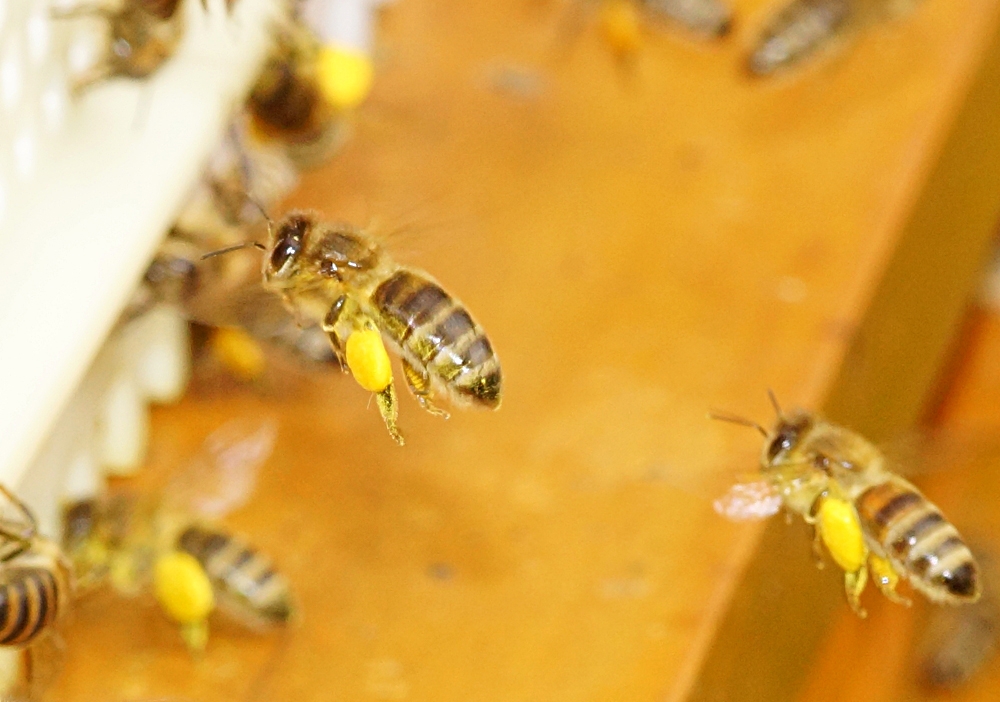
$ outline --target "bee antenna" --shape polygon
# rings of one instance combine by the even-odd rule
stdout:
[[[267,223],[268,233],[269,237],[273,238],[273,233],[272,229],[273,221],[264,207],[248,190],[245,194],[248,201],[256,207],[262,215]]]
[[[783,413],[777,399],[775,394],[772,389],[768,389],[767,393],[770,401],[774,409],[776,414],[779,419],[783,417]]]
[[[203,260],[235,251],[251,247],[257,248],[263,251],[266,251],[266,246],[258,242],[245,242],[240,244],[229,246],[224,248],[209,252],[201,256],[201,260]]]
[[[726,413],[721,413],[712,411],[707,415],[710,419],[732,423],[756,429],[767,439],[768,433],[764,427],[758,423],[743,417]]]

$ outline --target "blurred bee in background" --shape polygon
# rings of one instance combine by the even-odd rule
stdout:
[[[160,498],[142,501],[119,496],[79,500],[64,506],[63,546],[83,587],[92,588],[108,583],[119,593],[130,596],[140,592],[152,592],[166,615],[180,625],[183,640],[193,651],[205,648],[208,636],[208,617],[218,604],[228,615],[255,628],[286,623],[294,613],[290,588],[267,555],[217,524],[218,518],[247,502],[255,484],[257,470],[271,453],[276,431],[271,423],[229,423],[208,437],[202,450],[186,468],[174,477]]]
[[[768,21],[748,59],[748,69],[753,75],[763,76],[794,66],[816,53],[833,45],[849,28],[877,20],[880,14],[890,16],[903,14],[910,9],[911,3],[871,0],[792,0]]]
[[[383,342],[383,337],[401,358],[407,384],[420,405],[431,414],[448,415],[432,403],[435,396],[446,395],[455,405],[497,409],[501,401],[502,376],[499,361],[484,331],[463,306],[426,273],[397,264],[369,233],[343,224],[325,223],[314,213],[294,211],[269,228],[269,245],[251,244],[264,250],[264,287],[278,295],[298,319],[318,324],[326,333],[334,351],[363,387],[375,393],[380,412],[392,437],[400,444],[404,442],[396,426],[397,406],[390,365]],[[251,245],[245,244],[213,252],[219,254]]]
[[[96,6],[86,6],[57,12],[56,17],[103,16],[107,21],[107,49],[100,61],[78,77],[75,82],[76,90],[80,91],[112,77],[146,78],[158,69],[176,50],[184,31],[184,14],[179,0],[122,0]]]
[[[753,427],[764,436],[760,479],[735,485],[726,496],[716,502],[716,510],[732,520],[765,518],[783,508],[802,517],[814,530],[814,546],[818,553],[823,545],[844,573],[847,600],[858,616],[866,616],[859,602],[870,572],[877,586],[888,599],[904,604],[910,603],[895,592],[901,577],[934,603],[955,605],[974,602],[980,598],[979,570],[972,554],[952,524],[913,485],[889,470],[885,456],[864,437],[802,410],[784,416],[773,394],[769,395],[779,419],[770,433],[757,423],[738,417],[714,414],[713,418]]]
[[[328,159],[346,140],[345,114],[360,105],[370,92],[373,76],[371,62],[367,57],[336,47],[323,45],[317,35],[300,20],[293,20],[277,32],[275,47],[253,88],[247,104],[251,134],[261,142],[281,143],[297,168],[308,168]]]
[[[973,552],[982,571],[984,585],[982,598],[971,606],[960,608],[935,609],[930,613],[926,628],[918,646],[920,680],[925,686],[934,690],[952,690],[967,684],[997,653],[1000,634],[1000,604],[995,587],[1000,575],[1000,567],[993,552],[975,546]]]
[[[177,305],[188,319],[208,327],[208,349],[229,371],[244,380],[259,380],[264,372],[267,354],[260,344],[290,352],[297,359],[326,364],[336,361],[324,334],[318,327],[300,328],[278,299],[260,287],[260,268],[252,261],[230,257],[201,264],[200,257],[209,252],[247,239],[249,230],[263,219],[259,208],[272,204],[289,192],[298,180],[297,172],[280,149],[248,143],[238,121],[214,154],[200,182],[181,211],[173,227],[160,246],[124,314],[123,321],[134,319],[157,304]],[[264,204],[249,205],[247,192],[254,192]]]
[[[0,485],[0,499],[2,506],[0,513],[0,646],[24,645],[41,634],[64,612],[71,598],[74,584],[68,565],[57,545],[38,534],[36,522],[28,507],[4,487]]]
[[[673,22],[696,35],[711,39],[726,36],[732,28],[732,13],[730,8],[719,0],[643,0],[642,5],[648,14],[657,19],[662,18]]]
[[[610,48],[621,59],[628,59],[634,56],[641,46],[643,25],[646,19],[665,21],[681,27],[693,35],[707,39],[721,38],[729,33],[733,25],[731,9],[721,0],[599,0],[597,9],[598,25],[603,37]],[[570,24],[577,25],[580,9],[574,9]],[[580,0],[575,0],[574,8],[583,8]]]
[[[185,32],[184,9],[180,0],[104,0],[96,5],[84,5],[54,12],[54,17],[65,18],[92,16],[103,17],[107,22],[107,48],[99,62],[75,79],[75,90],[81,91],[112,77],[143,79],[157,71],[175,52]],[[227,11],[231,11],[237,0],[224,0]],[[199,0],[202,10],[208,12],[208,0]]]
[[[57,545],[39,534],[34,516],[25,504],[4,487],[0,485],[0,646],[16,648],[22,652],[22,681],[6,680],[2,694],[6,695],[23,686],[26,694],[35,696],[45,676],[39,675],[39,667],[47,663],[45,645],[56,623],[66,611],[74,595],[75,583],[69,563]]]

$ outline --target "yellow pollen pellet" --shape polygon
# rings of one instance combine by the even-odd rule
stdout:
[[[853,506],[844,500],[833,498],[825,498],[821,504],[818,515],[818,526],[821,538],[834,561],[846,572],[856,572],[865,564],[866,549],[860,524]]]
[[[190,554],[180,551],[173,551],[158,557],[154,570],[154,586],[155,596],[169,617],[184,625],[193,624],[205,620],[214,607],[214,595],[210,581],[200,563]]]
[[[392,381],[391,365],[389,357],[379,332],[371,329],[363,329],[352,333],[348,338],[346,344],[346,359],[348,366],[358,383],[364,388],[372,392],[382,392]]]
[[[316,69],[318,82],[326,100],[337,109],[348,110],[359,106],[367,97],[371,90],[373,79],[373,69],[371,59],[361,52],[342,47],[325,46],[320,50],[317,60]]]
[[[241,329],[233,328],[218,328],[213,333],[211,342],[212,350],[217,359],[232,373],[243,380],[252,381],[261,377],[265,369],[266,361],[263,351],[257,342],[248,334]]]
[[[601,3],[599,21],[605,39],[614,51],[619,54],[628,54],[637,50],[641,41],[639,12],[632,0],[605,0]]]

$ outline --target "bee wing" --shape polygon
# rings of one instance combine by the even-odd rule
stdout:
[[[6,560],[15,554],[24,550],[25,542],[33,538],[37,529],[34,517],[23,502],[5,487],[0,484],[0,561]]]
[[[713,507],[717,513],[732,521],[739,521],[760,520],[771,516],[778,512],[782,505],[781,496],[769,480],[758,479],[738,482],[730,487],[724,495],[714,500]]]
[[[207,437],[200,452],[191,460],[187,467],[173,478],[165,490],[164,503],[168,509],[183,511],[208,518],[218,518],[245,504],[253,493],[260,468],[272,453],[277,433],[277,423],[270,419],[243,419],[232,421],[222,426]]]
[[[330,363],[336,360],[325,333],[317,326],[302,327],[285,307],[279,297],[262,288],[259,267],[230,273],[206,271],[199,281],[198,289],[184,300],[185,313],[189,319],[214,327],[239,327],[259,341],[293,352],[297,357],[318,363]]]

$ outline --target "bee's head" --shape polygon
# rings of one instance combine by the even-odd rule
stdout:
[[[264,267],[264,275],[266,282],[279,283],[290,280],[300,270],[302,254],[305,246],[305,238],[312,225],[312,219],[303,213],[291,213],[278,222],[273,230],[270,245],[267,249]]]
[[[803,439],[813,422],[811,416],[803,412],[798,412],[789,416],[779,415],[778,421],[773,430],[768,435],[762,457],[762,464],[764,468],[775,467],[787,462],[800,446]]]

